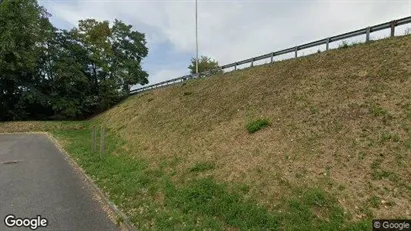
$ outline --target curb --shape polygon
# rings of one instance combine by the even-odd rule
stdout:
[[[122,220],[120,224],[119,223],[120,228],[124,228],[129,231],[137,231],[137,230],[132,224],[127,216],[121,211],[118,208],[115,204],[109,201],[109,200],[104,194],[101,190],[94,182],[77,163],[64,149],[62,145],[59,143],[57,139],[53,137],[50,133],[46,132],[34,132],[29,134],[42,134],[47,136],[55,145],[65,156],[67,160],[77,168],[81,174],[87,181],[87,182],[92,188],[100,197],[102,200],[117,216],[122,218]]]

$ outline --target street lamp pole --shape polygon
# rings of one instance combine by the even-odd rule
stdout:
[[[199,71],[198,68],[199,61],[198,54],[198,9],[197,4],[198,6],[197,0],[195,0],[195,9],[196,31],[196,74],[197,76]]]

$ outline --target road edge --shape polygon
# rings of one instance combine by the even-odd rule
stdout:
[[[137,231],[136,227],[131,223],[129,218],[113,203],[107,198],[103,192],[95,183],[86,173],[82,167],[78,164],[64,148],[60,143],[51,133],[47,132],[0,132],[0,134],[38,134],[45,135],[56,147],[66,158],[72,165],[78,169],[80,173],[95,192],[102,199],[101,202],[107,205],[110,210],[117,216],[122,218],[121,223],[116,225],[119,225],[121,229],[125,228],[129,231]]]

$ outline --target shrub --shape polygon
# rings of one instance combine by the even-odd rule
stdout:
[[[356,46],[362,43],[363,42],[358,41],[354,41],[350,43],[344,40],[343,40],[339,46],[337,47],[340,49],[344,49],[350,47]]]
[[[259,130],[270,125],[269,121],[266,119],[258,119],[258,120],[251,122],[247,124],[247,129],[250,134],[254,133]]]
[[[342,43],[337,47],[340,48],[348,48],[349,46],[348,42],[346,41],[342,41]]]

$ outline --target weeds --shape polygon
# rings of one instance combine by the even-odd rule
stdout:
[[[395,142],[399,142],[400,140],[400,138],[398,134],[394,134],[387,132],[383,132],[380,136],[380,143],[384,143],[390,141]]]
[[[362,43],[362,42],[355,41],[350,43],[344,40],[339,44],[338,49],[347,49],[345,48],[356,46]]]
[[[341,44],[339,44],[338,48],[340,49],[344,49],[349,47],[349,45],[347,41],[342,41]]]
[[[375,208],[379,208],[380,206],[380,198],[374,195],[368,199],[368,203],[372,206],[371,207]]]
[[[316,114],[320,111],[319,110],[318,108],[314,106],[310,106],[310,110],[311,114]]]
[[[265,127],[270,126],[270,122],[266,119],[258,119],[258,120],[248,123],[246,127],[248,131],[250,134],[254,133],[259,130]]]
[[[379,106],[380,105],[375,104],[371,104],[370,108],[369,106],[369,111],[373,116],[377,117],[384,116],[388,115],[388,111]]]
[[[190,172],[201,172],[214,169],[215,168],[215,164],[211,162],[202,162],[195,164],[190,170]]]

